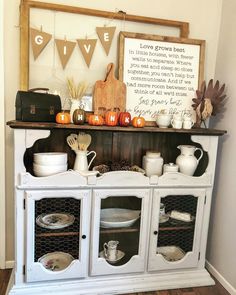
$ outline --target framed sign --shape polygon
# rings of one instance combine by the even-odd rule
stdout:
[[[204,64],[205,40],[200,40],[152,35],[126,32],[120,32],[119,45],[119,79],[126,83],[127,89],[126,110],[130,112],[132,116],[142,115],[148,121],[155,121],[156,115],[161,112],[166,112],[171,114],[178,113],[195,115],[192,106],[192,100],[195,96],[195,92],[203,80]]]

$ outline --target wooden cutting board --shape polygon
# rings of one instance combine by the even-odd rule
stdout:
[[[111,63],[107,65],[107,73],[104,81],[100,80],[96,81],[94,88],[93,99],[93,105],[94,113],[99,113],[99,109],[104,111],[105,110],[112,110],[115,108],[119,108],[120,111],[125,111],[126,105],[126,87],[125,83],[122,82],[115,78],[114,71],[114,65],[115,64]]]

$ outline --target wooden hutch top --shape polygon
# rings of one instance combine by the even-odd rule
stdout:
[[[45,122],[26,122],[13,120],[6,123],[12,128],[25,129],[49,129],[47,130],[56,129],[67,129],[88,130],[92,130],[122,132],[139,132],[162,133],[182,133],[195,135],[218,136],[224,135],[228,131],[224,130],[220,130],[204,128],[181,129],[167,128],[161,128],[150,126],[151,127],[136,128],[131,126],[127,127],[113,126],[93,126],[86,124],[82,125],[68,124],[61,124]]]

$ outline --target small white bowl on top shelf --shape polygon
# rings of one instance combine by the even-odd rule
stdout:
[[[157,124],[159,128],[167,128],[169,127],[171,123],[172,115],[165,113],[161,113],[157,115],[156,120],[156,124]]]

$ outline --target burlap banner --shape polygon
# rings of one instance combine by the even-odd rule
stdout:
[[[109,54],[110,49],[114,35],[116,27],[96,27],[96,31],[102,45],[107,55]]]
[[[34,60],[36,60],[38,56],[39,56],[42,51],[46,46],[48,44],[52,37],[52,35],[32,28],[30,30],[31,39],[31,43],[33,52]]]
[[[97,39],[78,39],[77,41],[82,54],[86,63],[89,68],[90,64],[94,51],[96,45]]]
[[[30,29],[31,41],[33,54],[35,61],[40,54],[47,45],[51,39],[53,35],[31,28]],[[63,69],[65,68],[72,54],[76,44],[76,42],[68,41],[67,40],[55,39],[56,46]],[[117,27],[96,27],[96,31],[102,45],[105,51],[106,55],[108,55],[110,50],[116,28]],[[97,41],[97,39],[77,39],[77,42],[83,57],[88,67],[89,67],[93,56]]]
[[[76,44],[76,42],[73,42],[65,40],[55,39],[55,41],[57,48],[60,59],[63,69],[65,68],[71,56]]]

